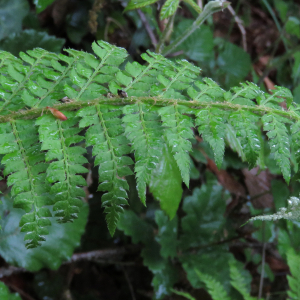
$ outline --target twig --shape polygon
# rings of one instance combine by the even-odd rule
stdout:
[[[229,2],[220,0],[218,1],[211,1],[206,4],[202,12],[193,23],[190,27],[185,30],[179,37],[174,40],[172,44],[166,47],[161,53],[165,56],[172,52],[173,51],[182,43],[197,29],[198,29],[207,18],[214,13],[219,11],[225,8],[229,5]]]
[[[197,2],[198,6],[202,9],[203,8],[203,4],[202,0],[197,0]]]
[[[162,36],[161,36],[156,48],[156,53],[161,53],[165,45],[164,45],[166,40],[167,40],[171,33],[173,29],[173,25],[175,17],[175,12],[169,19],[167,24],[165,28],[162,33]]]
[[[263,222],[262,230],[263,230],[262,238],[263,240],[262,259],[262,263],[261,272],[259,288],[258,298],[259,300],[262,296],[263,286],[264,281],[264,277],[265,259],[266,248],[265,235],[265,222]]]
[[[132,300],[136,300],[136,299],[133,287],[127,273],[126,268],[125,270],[124,266],[121,266],[123,272],[126,280],[128,284],[132,299]]]
[[[5,284],[18,293],[25,299],[31,300],[35,300],[36,299],[32,297],[28,294],[16,286],[9,283],[5,282]]]
[[[115,258],[119,258],[127,254],[132,254],[137,253],[141,250],[140,246],[134,245],[128,245],[130,246],[121,247],[110,249],[97,250],[88,252],[81,253],[77,253],[73,254],[70,260],[63,263],[64,264],[69,264],[74,262],[83,261],[95,261],[104,260],[100,262],[109,264],[130,265],[134,264],[131,262],[125,262],[113,260]],[[13,274],[30,272],[24,268],[20,268],[12,266],[10,266],[6,268],[0,268],[0,278],[10,276]]]
[[[231,5],[230,5],[227,7],[230,12],[234,18],[237,25],[238,26],[242,36],[242,42],[244,51],[247,52],[247,46],[246,35],[246,31],[243,25],[243,21],[238,17]]]
[[[144,26],[149,36],[154,47],[156,47],[157,43],[157,40],[155,36],[145,15],[140,9],[137,9],[137,11]]]

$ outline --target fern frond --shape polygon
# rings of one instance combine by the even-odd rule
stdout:
[[[238,292],[242,294],[244,300],[255,300],[258,298],[252,297],[250,295],[250,286],[247,286],[247,284],[243,275],[242,273],[241,275],[241,270],[238,269],[236,263],[235,259],[231,259],[229,262],[230,272],[231,284]]]
[[[257,133],[258,129],[257,123],[259,119],[258,116],[250,112],[241,110],[233,113],[230,115],[229,120],[232,126],[235,128],[237,135],[240,139],[241,144],[244,154],[245,152],[246,161],[248,161],[250,169],[254,168],[259,154],[260,148],[261,148],[259,138]]]
[[[189,113],[189,109],[187,107],[179,105],[176,104],[161,108],[158,112],[162,119],[166,137],[178,166],[181,173],[181,177],[186,185],[189,186],[189,180],[190,160],[189,153],[192,149],[191,142],[188,140],[193,138],[193,133],[190,127],[194,127],[191,117],[182,114]]]
[[[71,69],[70,74],[70,78],[72,82],[77,88],[72,88],[69,84],[65,84],[64,90],[67,96],[75,101],[82,100],[90,100],[98,97],[103,94],[107,93],[108,89],[100,84],[105,83],[109,83],[109,89],[113,94],[117,94],[117,90],[121,88],[114,79],[114,74],[119,71],[118,67],[125,59],[128,55],[125,49],[114,46],[106,42],[100,41],[97,43],[93,43],[92,47],[95,53],[100,58],[100,62],[94,55],[88,53],[76,51],[69,49],[65,50],[75,57],[79,55],[85,60],[76,63],[76,67]]]
[[[140,103],[124,107],[123,112],[126,115],[122,118],[125,125],[125,133],[127,137],[132,143],[132,147],[135,153],[135,170],[137,181],[137,190],[140,198],[143,204],[146,205],[146,185],[149,183],[151,172],[156,166],[159,161],[159,158],[162,154],[162,129],[159,117],[155,111],[151,110],[151,106]]]
[[[225,149],[225,144],[224,140],[225,134],[225,125],[224,125],[226,118],[224,112],[217,108],[209,108],[198,111],[195,124],[198,126],[198,130],[204,141],[208,142],[212,149],[214,153],[215,160],[218,167],[220,168],[222,163]]]
[[[99,165],[99,180],[101,183],[98,189],[100,191],[108,191],[102,197],[102,204],[107,214],[106,218],[111,235],[114,234],[120,214],[123,210],[122,206],[127,205],[127,190],[129,189],[127,181],[122,177],[133,174],[128,165],[134,164],[130,157],[126,156],[131,150],[128,145],[128,141],[124,134],[124,130],[120,116],[122,115],[122,110],[118,107],[94,105],[95,106],[84,108],[79,111],[76,115],[83,117],[79,123],[79,127],[84,128],[90,126],[86,133],[86,146],[93,146],[93,156],[96,156],[94,166]]]
[[[288,132],[285,123],[291,123],[291,121],[275,114],[267,114],[262,117],[262,121],[264,126],[264,130],[267,131],[267,135],[269,139],[270,148],[278,165],[280,168],[284,178],[288,184],[289,183],[291,174],[290,159],[290,145]]]
[[[154,53],[148,50],[147,53],[143,53],[141,56],[149,65],[143,66],[136,62],[131,63],[129,62],[126,64],[125,71],[118,71],[116,74],[116,79],[118,84],[126,91],[127,91],[129,96],[145,96],[150,95],[155,96],[162,92],[163,87],[155,85],[157,81],[157,77],[163,69],[170,68],[170,62],[166,58],[159,54]]]
[[[82,176],[75,174],[82,173],[86,173],[88,170],[81,165],[87,163],[87,159],[82,155],[87,152],[84,148],[76,146],[69,147],[81,141],[85,138],[77,134],[82,130],[73,126],[78,124],[79,118],[74,118],[74,113],[68,113],[69,119],[63,122],[55,118],[51,115],[45,115],[41,117],[36,121],[36,125],[39,125],[39,134],[42,145],[41,149],[49,151],[46,154],[46,162],[50,162],[47,171],[46,180],[52,184],[50,192],[54,197],[54,203],[53,210],[58,222],[62,223],[71,222],[78,217],[79,207],[83,205],[79,197],[84,197],[86,193],[78,186],[85,186],[86,182]]]
[[[230,300],[230,298],[224,288],[221,284],[221,283],[217,281],[211,276],[203,273],[196,269],[195,270],[195,271],[201,281],[204,282],[207,288],[208,292],[212,298],[214,300]]]
[[[223,100],[223,95],[225,91],[215,82],[212,79],[208,78],[203,78],[203,82],[197,81],[194,82],[194,84],[197,89],[193,87],[189,87],[187,91],[187,92],[191,99],[195,101],[204,102],[211,102]]]
[[[45,171],[48,166],[44,163],[45,157],[41,150],[38,140],[37,130],[33,120],[21,120],[15,121],[13,120],[9,123],[0,124],[0,153],[5,155],[1,161],[5,166],[4,175],[9,175],[7,182],[8,186],[13,185],[11,192],[14,197],[14,207],[24,209],[26,213],[20,220],[21,231],[26,233],[24,238],[27,248],[33,248],[38,246],[45,240],[44,236],[48,234],[48,229],[44,227],[51,225],[51,221],[47,218],[52,216],[49,210],[43,206],[53,204],[48,194],[49,186],[45,182]]]
[[[26,106],[33,106],[32,103],[36,101],[34,97],[40,97],[48,91],[43,88],[44,82],[41,78],[43,72],[49,67],[51,67],[51,61],[57,60],[57,55],[42,49],[38,48],[33,50],[28,50],[26,54],[22,52],[20,54],[21,60],[12,60],[10,64],[7,67],[7,74],[1,76],[0,84],[4,90],[0,95],[3,101],[4,102],[0,102],[0,114],[8,114],[11,110],[14,111],[18,110]],[[25,61],[26,65],[23,65]]]
[[[180,60],[182,61],[177,60],[176,63],[172,63],[172,69],[166,68],[163,70],[163,74],[158,75],[157,79],[163,86],[163,90],[158,97],[163,98],[187,99],[183,94],[178,92],[187,89],[198,75],[201,69],[193,65],[185,60]]]
[[[294,249],[290,248],[287,253],[287,259],[290,270],[292,276],[288,275],[287,277],[289,285],[290,290],[288,291],[288,295],[292,300],[296,300],[300,299],[300,259],[299,255],[296,254]]]
[[[252,99],[259,99],[259,98],[264,96],[264,94],[256,84],[249,82],[245,83],[240,83],[240,86],[231,88],[232,93],[229,91],[224,93],[224,97],[225,101],[227,101],[231,103],[245,105],[254,106],[255,104]]]

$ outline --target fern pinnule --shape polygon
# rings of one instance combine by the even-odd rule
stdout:
[[[238,268],[236,260],[233,258],[229,260],[230,273],[230,277],[231,281],[230,282],[233,287],[242,295],[244,300],[254,300],[258,299],[255,297],[251,297],[250,292],[250,284],[247,284],[246,279],[243,275],[243,273],[241,272],[245,271]]]
[[[189,152],[193,149],[190,141],[194,136],[193,132],[191,129],[194,125],[192,120],[190,116],[183,114],[191,112],[187,107],[175,104],[159,109],[158,112],[161,117],[163,124],[164,129],[164,133],[167,139],[169,145],[179,168],[183,180],[186,185],[189,186],[189,181],[190,161]]]
[[[80,52],[82,59],[76,63],[76,67],[71,69],[70,74],[70,78],[73,84],[78,87],[74,88],[67,84],[65,84],[64,90],[67,96],[75,101],[82,100],[92,100],[107,92],[108,88],[101,84],[104,82],[109,84],[109,89],[113,94],[117,94],[117,89],[121,88],[115,81],[113,76],[109,77],[118,71],[117,67],[123,62],[128,55],[125,49],[119,48],[99,40],[98,44],[94,42],[92,46],[95,53],[100,59],[100,61],[93,55],[88,53]],[[68,52],[74,55],[74,50],[65,50]]]
[[[203,78],[203,82],[199,81],[195,81],[194,83],[194,87],[190,86],[187,91],[187,92],[191,99],[195,101],[204,102],[210,102],[219,101],[223,100],[223,95],[225,91],[215,82],[212,79],[208,78]]]
[[[85,186],[86,182],[82,176],[75,174],[82,173],[86,173],[88,170],[81,165],[87,163],[87,159],[82,155],[87,152],[84,148],[76,146],[69,147],[81,141],[85,138],[77,134],[82,130],[76,126],[80,118],[72,116],[75,113],[68,113],[69,119],[63,122],[50,115],[44,115],[36,121],[36,125],[39,125],[39,133],[42,144],[42,150],[47,150],[46,159],[50,163],[47,169],[47,175],[46,180],[52,184],[50,192],[54,197],[54,203],[53,210],[58,222],[61,223],[71,222],[78,217],[79,207],[83,204],[79,197],[84,197],[86,193],[78,186]]]
[[[284,87],[275,86],[271,94],[264,93],[262,96],[257,98],[258,103],[262,106],[266,106],[272,108],[279,109],[280,107],[279,103],[286,101],[286,104],[289,109],[293,99],[293,96],[290,90]]]
[[[86,146],[93,146],[93,156],[96,156],[94,166],[99,165],[99,182],[101,182],[98,189],[100,191],[107,191],[102,197],[102,204],[105,208],[106,218],[111,235],[114,234],[119,216],[123,210],[122,206],[127,205],[127,190],[129,189],[127,181],[122,177],[133,174],[128,165],[134,164],[130,157],[126,156],[131,150],[128,144],[129,142],[125,136],[121,118],[122,112],[121,108],[102,105],[96,105],[91,107],[87,107],[80,110],[77,115],[83,117],[79,124],[80,128],[90,126],[86,133]]]
[[[230,300],[230,298],[224,288],[221,284],[221,283],[217,281],[211,276],[207,274],[205,274],[196,269],[195,270],[195,271],[201,281],[205,283],[207,289],[213,300]]]
[[[300,258],[299,254],[296,254],[294,249],[290,247],[287,253],[287,259],[290,270],[292,276],[288,275],[287,277],[289,285],[290,290],[287,292],[290,299],[294,300],[298,300],[300,297]]]
[[[225,134],[225,125],[226,119],[225,112],[217,108],[210,107],[210,108],[199,110],[196,115],[196,119],[195,123],[198,128],[199,133],[202,137],[204,141],[208,142],[212,149],[214,153],[215,161],[218,167],[220,168],[222,163],[225,149],[225,144],[224,140]]]
[[[49,209],[43,206],[53,204],[48,193],[49,189],[49,185],[45,183],[45,173],[47,166],[44,162],[46,157],[41,151],[40,145],[38,141],[37,129],[34,125],[34,120],[13,120],[9,123],[0,124],[0,154],[7,154],[2,158],[2,162],[5,166],[4,175],[9,175],[7,181],[8,186],[13,185],[11,192],[14,197],[14,207],[24,209],[26,213],[20,220],[21,231],[26,233],[24,238],[27,248],[34,248],[41,244],[48,232],[46,226],[51,225],[51,221],[47,218],[51,216]]]
[[[197,67],[185,60],[177,60],[176,63],[172,63],[171,68],[165,68],[162,74],[159,74],[157,78],[163,87],[162,91],[158,95],[158,97],[163,98],[169,98],[180,99],[184,100],[188,98],[178,91],[181,91],[187,89],[197,77],[201,69]]]
[[[240,140],[244,155],[249,164],[249,170],[255,167],[259,153],[261,147],[259,138],[257,132],[258,132],[257,123],[259,119],[258,116],[250,112],[245,111],[241,110],[241,111],[234,112],[229,116],[229,121],[234,128]]]
[[[48,91],[44,89],[37,84],[37,80],[42,73],[44,69],[51,66],[51,60],[57,60],[57,55],[42,49],[38,48],[33,50],[28,50],[27,54],[22,52],[20,54],[21,60],[14,60],[7,68],[7,72],[6,76],[2,76],[0,82],[4,93],[0,94],[3,101],[0,106],[0,114],[7,114],[11,111],[16,111],[26,106],[33,106],[37,100],[34,98],[37,96],[39,97]],[[15,85],[10,85],[11,81],[15,81]],[[23,65],[25,61],[26,65]]]
[[[136,62],[132,63],[128,62],[125,67],[125,71],[121,71],[117,72],[116,77],[118,83],[123,86],[125,91],[127,91],[129,96],[148,96],[151,94],[150,90],[157,87],[157,77],[162,70],[169,67],[170,63],[166,58],[159,54],[154,53],[148,50],[147,53],[142,54],[141,56],[144,60],[148,62],[148,65],[143,66]]]
[[[146,205],[146,184],[149,183],[151,172],[156,166],[162,153],[162,129],[159,117],[156,112],[151,111],[151,106],[140,103],[124,107],[123,112],[126,115],[122,118],[125,125],[125,133],[127,137],[132,143],[132,147],[135,154],[135,170],[137,182],[137,190],[140,198],[143,204]]]
[[[286,182],[289,183],[291,174],[290,159],[290,144],[288,132],[285,123],[291,123],[291,121],[278,115],[269,113],[271,114],[266,114],[262,117],[262,121],[264,126],[263,129],[267,131],[267,135],[269,139],[270,149],[273,154],[278,166],[280,167],[281,171]]]

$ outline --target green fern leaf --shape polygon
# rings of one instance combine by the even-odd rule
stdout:
[[[163,98],[183,99],[183,100],[187,99],[180,91],[182,91],[190,87],[190,86],[197,77],[201,69],[197,67],[185,60],[177,60],[176,63],[172,63],[172,68],[166,68],[163,70],[163,74],[159,74],[157,78],[163,87],[163,91],[158,94],[158,97]]]
[[[224,99],[229,102],[236,104],[246,105],[250,106],[254,106],[255,104],[253,100],[254,99],[259,99],[264,96],[264,94],[257,85],[253,83],[248,82],[246,83],[240,83],[240,87],[233,87],[231,90],[234,92],[232,93],[229,91],[224,93]]]
[[[209,144],[213,150],[216,164],[220,169],[222,162],[223,158],[225,149],[225,144],[224,140],[225,134],[225,130],[224,119],[226,120],[224,112],[217,108],[208,108],[199,111],[196,115],[197,116],[195,124],[199,126],[198,129],[200,135],[202,135],[203,140],[209,143]]]
[[[41,150],[38,140],[37,130],[32,120],[23,120],[13,121],[6,123],[0,124],[0,153],[5,155],[1,161],[5,166],[4,175],[9,175],[7,182],[8,186],[13,185],[11,192],[12,196],[15,196],[14,203],[14,207],[24,209],[26,213],[20,220],[21,231],[26,233],[24,238],[27,248],[34,248],[40,245],[42,241],[46,241],[44,236],[49,233],[47,227],[52,224],[47,217],[51,217],[50,209],[43,207],[46,205],[51,205],[52,202],[48,195],[49,187],[45,182],[45,171],[48,166],[44,163],[45,157]]]
[[[118,71],[116,75],[117,83],[127,92],[129,96],[155,96],[163,92],[164,85],[156,85],[158,82],[157,78],[160,73],[163,70],[167,68],[169,69],[171,65],[169,61],[166,58],[159,54],[154,53],[148,50],[147,53],[143,53],[141,56],[144,60],[148,62],[148,65],[143,66],[136,62],[131,63],[129,62],[126,64],[125,71]]]
[[[300,299],[300,259],[299,255],[296,254],[294,249],[290,248],[287,253],[287,259],[290,270],[292,276],[288,275],[287,277],[289,285],[290,290],[288,291],[288,295],[291,299],[296,300]]]
[[[195,87],[189,87],[187,91],[188,94],[194,101],[205,102],[223,101],[223,95],[225,91],[221,88],[220,88],[218,84],[211,79],[209,78],[203,78],[203,82],[197,81],[194,82]]]
[[[173,154],[181,173],[182,178],[185,184],[189,187],[189,180],[190,160],[189,153],[192,149],[191,142],[188,140],[193,138],[193,133],[191,129],[194,126],[192,120],[189,116],[183,115],[183,113],[189,113],[189,108],[175,104],[173,106],[169,106],[162,108],[158,111],[162,119],[166,137]]]
[[[82,155],[86,153],[86,150],[78,146],[70,147],[70,145],[75,144],[83,140],[85,137],[77,135],[82,129],[72,126],[77,125],[79,118],[74,117],[74,113],[67,113],[69,119],[63,122],[50,115],[45,115],[41,117],[36,121],[36,125],[39,125],[39,135],[42,142],[42,150],[47,150],[46,159],[47,162],[52,161],[47,168],[47,175],[46,179],[49,183],[53,184],[50,192],[54,197],[54,203],[53,210],[58,222],[62,223],[71,222],[78,217],[79,207],[83,205],[79,197],[85,197],[84,191],[77,186],[85,186],[86,182],[82,176],[75,174],[82,173],[86,173],[87,169],[81,166],[88,160]]]
[[[162,152],[162,130],[157,113],[151,111],[151,106],[140,103],[124,107],[123,112],[126,115],[122,118],[125,125],[125,133],[127,137],[132,143],[132,147],[135,153],[135,169],[137,181],[137,190],[140,198],[143,204],[146,205],[146,186],[149,182],[152,170],[156,167]]]
[[[102,182],[99,186],[98,191],[108,191],[102,197],[102,204],[107,214],[106,218],[111,235],[114,234],[120,214],[123,210],[123,206],[128,204],[126,199],[128,187],[127,181],[122,177],[133,174],[128,165],[134,164],[130,157],[126,156],[131,150],[128,145],[128,141],[125,136],[121,118],[122,110],[117,107],[96,105],[91,107],[87,107],[80,110],[76,115],[83,117],[79,123],[79,127],[85,127],[90,126],[86,133],[86,146],[93,146],[93,154],[95,158],[94,166],[99,165],[99,181]]]
[[[204,282],[207,288],[209,293],[211,296],[213,300],[230,300],[230,298],[224,288],[221,284],[221,283],[217,281],[211,276],[203,273],[196,269],[195,271],[201,281]]]
[[[160,16],[160,20],[163,20],[170,17],[171,16],[175,13],[179,5],[179,0],[167,0],[164,4],[161,9]]]
[[[250,296],[250,281],[248,285],[246,282],[246,279],[244,275],[244,270],[240,268],[238,268],[236,260],[233,258],[229,260],[230,271],[231,285],[240,293],[241,293],[244,299],[245,300],[254,300],[258,299]],[[249,275],[248,272],[247,275]]]
[[[259,154],[261,148],[259,138],[257,133],[258,129],[257,128],[258,116],[250,112],[244,111],[238,111],[231,114],[229,118],[231,125],[236,129],[237,135],[240,139],[242,148],[245,155],[246,159],[249,163],[249,168],[251,169],[255,167]]]
[[[85,60],[83,61],[77,62],[76,67],[71,69],[70,74],[70,78],[72,82],[76,87],[75,89],[68,84],[65,84],[64,90],[67,96],[75,101],[82,100],[91,100],[99,97],[99,95],[107,93],[108,89],[99,83],[110,82],[109,89],[113,94],[117,94],[117,88],[121,89],[114,80],[113,76],[109,76],[119,70],[117,67],[121,64],[128,55],[125,49],[119,48],[99,40],[98,45],[95,41],[92,45],[93,50],[100,60],[96,59],[94,55],[88,53],[71,50],[65,50],[74,56],[80,56]],[[106,77],[102,78],[104,74]]]
[[[45,81],[41,77],[44,70],[51,68],[51,61],[58,59],[56,54],[47,51],[39,48],[32,50],[28,50],[26,54],[22,52],[20,54],[21,59],[27,64],[25,66],[21,60],[14,60],[7,68],[7,72],[6,76],[1,76],[0,83],[5,92],[1,94],[1,98],[4,100],[0,106],[0,114],[8,114],[11,110],[15,111],[24,107],[25,105],[32,106],[37,102],[36,98],[41,97],[45,94],[47,94],[47,90],[43,88]],[[18,83],[11,86],[12,82]]]
[[[281,170],[281,171],[286,182],[289,183],[291,170],[290,165],[290,146],[289,137],[285,123],[291,123],[291,121],[287,119],[274,114],[267,114],[262,117],[265,132],[268,131],[267,134],[269,141],[271,151],[274,155],[276,161]]]

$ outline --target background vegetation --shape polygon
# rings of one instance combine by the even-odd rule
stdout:
[[[222,167],[218,168],[208,144],[198,137],[193,141],[189,189],[181,181],[180,174],[167,148],[155,171],[159,173],[160,180],[151,179],[147,193],[147,208],[139,200],[134,177],[129,175],[129,207],[121,217],[114,238],[109,235],[101,205],[101,192],[97,191],[98,175],[92,167],[92,153],[88,151],[87,178],[89,185],[85,190],[87,203],[76,222],[60,226],[54,225],[42,248],[26,250],[18,225],[23,211],[12,207],[11,194],[5,179],[0,182],[3,195],[0,209],[3,230],[0,234],[1,278],[6,285],[0,285],[0,299],[194,299],[283,299],[300,299],[299,246],[299,222],[282,220],[271,223],[254,222],[241,227],[251,216],[278,211],[280,207],[286,207],[289,196],[299,196],[298,176],[293,176],[288,186],[285,182],[267,143],[260,158],[260,166],[249,170],[238,154],[242,152],[234,135],[229,132],[226,137],[227,146]],[[202,69],[202,76],[211,78],[226,90],[247,80],[255,83],[266,92],[278,85],[290,88],[296,103],[300,103],[300,83],[299,78],[300,50],[299,43],[300,35],[299,4],[293,1],[233,1],[229,7],[208,17],[206,21],[174,50],[159,44],[163,38],[166,45],[173,42],[193,24],[205,3],[201,1],[137,1],[148,5],[139,8],[132,2],[125,1],[33,0],[1,0],[0,5],[0,49],[18,56],[19,52],[39,47],[58,54],[65,47],[90,52],[93,40],[102,40],[126,48],[130,55],[128,60],[143,63],[139,56],[148,49],[165,53],[169,59],[187,59]],[[178,212],[171,221],[161,209],[161,200],[180,203]],[[20,296],[11,294],[7,287],[13,292],[18,292]]]

